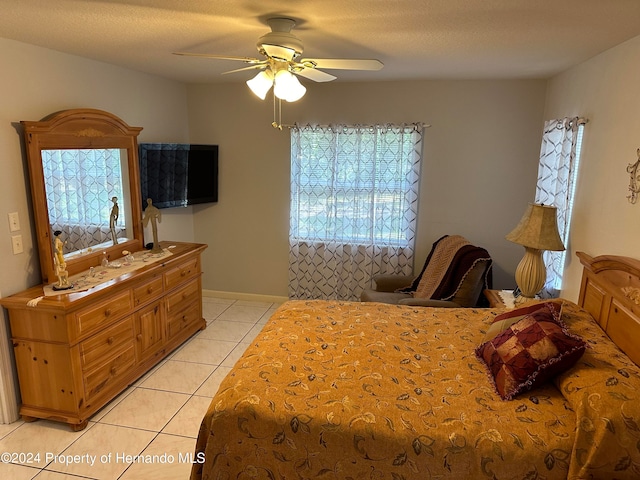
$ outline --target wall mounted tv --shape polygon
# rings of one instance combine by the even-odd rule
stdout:
[[[147,205],[147,199],[151,198],[154,206],[159,208],[185,207],[189,205],[218,202],[218,145],[162,143],[140,143],[139,148],[139,159],[143,210]]]

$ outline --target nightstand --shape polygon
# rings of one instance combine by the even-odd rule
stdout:
[[[512,290],[503,290],[485,289],[483,292],[489,303],[489,308],[499,308],[503,307],[510,308],[515,308],[515,301]]]

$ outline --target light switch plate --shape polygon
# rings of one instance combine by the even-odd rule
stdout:
[[[13,212],[8,214],[10,229],[11,232],[19,231],[20,229],[20,225],[19,216],[18,212]]]
[[[16,255],[24,252],[23,248],[22,235],[14,235],[16,236],[12,236],[12,242],[13,254]]]

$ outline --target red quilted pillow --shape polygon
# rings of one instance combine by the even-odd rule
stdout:
[[[547,313],[553,316],[556,321],[560,322],[561,310],[561,304],[554,302],[547,302],[543,303],[535,303],[527,306],[514,309],[508,311],[495,317],[492,323],[487,330],[483,339],[484,342],[491,340],[498,334],[516,323],[527,315],[529,315],[539,310],[543,310]]]
[[[498,334],[492,339],[481,344],[476,350],[477,357],[486,364],[499,395],[505,400],[509,400],[518,394],[544,382],[574,365],[584,353],[586,344],[580,337],[570,334],[564,325],[551,313],[550,309],[538,309],[525,316],[517,322]]]

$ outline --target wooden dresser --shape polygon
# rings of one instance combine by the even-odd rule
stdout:
[[[8,310],[22,401],[20,413],[26,421],[42,418],[68,423],[75,431],[83,429],[92,415],[196,332],[207,327],[202,315],[202,300],[200,256],[207,245],[161,241],[163,247],[173,246],[170,256],[83,292],[48,296],[40,300],[36,306],[28,306],[27,302],[42,295],[43,289],[39,286],[0,300],[0,304]]]

